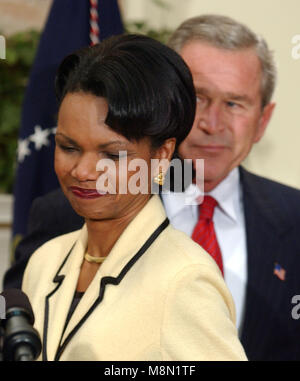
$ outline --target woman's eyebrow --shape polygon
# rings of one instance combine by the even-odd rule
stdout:
[[[128,146],[127,142],[122,141],[118,140],[114,140],[107,143],[105,143],[98,145],[99,150],[100,149],[103,149],[108,148],[108,147],[113,145],[121,147],[126,147]],[[75,146],[79,146],[79,144],[74,140],[64,134],[60,132],[59,131],[56,135],[57,137],[61,137],[67,141],[69,143]]]
[[[107,142],[109,143],[100,144],[98,147],[102,149],[105,148],[110,147],[108,146],[114,145],[123,147],[127,147],[128,144],[126,142],[118,140],[114,140],[116,141]]]
[[[61,137],[67,141],[69,141],[67,142],[73,145],[78,146],[78,143],[74,140],[70,138],[62,133],[58,132],[57,134],[56,132],[56,137]]]

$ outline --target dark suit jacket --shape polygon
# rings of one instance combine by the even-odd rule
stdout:
[[[300,360],[300,321],[292,319],[292,297],[300,294],[300,191],[252,174],[240,167],[241,182],[243,189],[243,200],[246,225],[248,265],[248,279],[246,295],[244,319],[241,340],[249,360]],[[46,241],[54,237],[80,228],[83,223],[82,217],[77,216],[59,189],[43,197],[36,200],[33,205],[30,217],[29,234],[19,245],[16,251],[16,264],[5,274],[4,288],[20,287],[24,269],[29,257],[34,250]],[[274,273],[275,262],[279,264],[285,271],[285,280],[279,279]]]
[[[293,305],[291,301],[293,296],[300,294],[300,191],[252,174],[241,168],[240,172],[243,191],[243,201],[246,226],[247,248],[248,276],[243,326],[241,340],[249,359],[256,360],[300,360],[300,320],[293,320],[292,313]],[[279,264],[285,271],[285,280],[280,280],[274,273],[275,262]]]

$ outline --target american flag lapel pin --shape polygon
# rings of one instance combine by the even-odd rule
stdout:
[[[277,276],[280,280],[284,281],[285,279],[286,272],[284,268],[281,267],[283,266],[279,265],[281,264],[275,263],[273,274]]]

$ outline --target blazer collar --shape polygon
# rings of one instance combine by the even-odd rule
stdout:
[[[119,238],[112,249],[107,258],[101,265],[94,278],[80,301],[64,331],[65,322],[75,291],[84,253],[86,249],[88,236],[85,224],[79,234],[78,238],[71,248],[66,254],[53,280],[55,286],[46,297],[45,305],[44,336],[43,341],[44,343],[43,360],[54,359],[59,343],[62,344],[66,343],[94,309],[102,300],[106,283],[118,285],[122,279],[138,259],[147,249],[160,233],[169,224],[161,201],[157,195],[153,195],[146,205],[130,223]]]
[[[87,242],[87,233],[86,226],[83,226],[79,233],[78,237],[74,242],[72,246],[69,250],[66,250],[63,261],[59,264],[57,273],[53,279],[54,287],[45,298],[45,311],[43,335],[43,360],[54,359],[56,350],[62,334],[69,309],[72,302],[78,279],[81,265]]]

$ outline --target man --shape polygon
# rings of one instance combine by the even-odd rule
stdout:
[[[220,16],[201,16],[186,21],[175,31],[170,40],[170,46],[177,50],[189,66],[192,73],[197,96],[197,107],[195,120],[191,133],[178,149],[182,158],[204,159],[204,193],[216,200],[213,215],[214,245],[218,247],[225,280],[233,295],[237,311],[237,323],[241,340],[249,360],[295,360],[300,358],[300,334],[297,320],[292,319],[292,297],[300,293],[300,278],[297,273],[300,266],[300,236],[296,230],[300,222],[300,191],[254,175],[242,168],[240,164],[250,151],[253,144],[260,140],[265,131],[275,106],[271,101],[276,75],[272,56],[265,42],[244,26],[231,19]],[[16,254],[17,264],[6,274],[5,287],[11,287],[20,275],[16,271],[23,270],[27,259],[36,247],[52,237],[79,228],[83,221],[74,214],[60,193],[57,191],[35,202],[32,210],[30,232],[20,245]],[[185,205],[183,194],[173,193],[162,197],[168,216],[175,227],[184,231],[195,239],[202,212],[197,205]],[[196,200],[198,194],[196,185],[191,184],[187,192],[194,188]]]
[[[297,230],[300,220],[300,195],[299,191],[251,174],[239,166],[249,153],[253,144],[262,138],[275,106],[271,101],[276,79],[275,64],[266,42],[244,26],[227,17],[207,15],[187,20],[173,34],[169,43],[183,58],[191,70],[197,97],[197,111],[192,131],[178,149],[182,158],[204,158],[204,191],[218,202],[213,217],[214,226],[222,257],[225,280],[234,297],[237,313],[237,323],[242,343],[250,360],[297,360],[300,356],[298,321],[292,319],[292,297],[300,292],[300,279],[298,275],[300,240]],[[184,205],[179,194],[162,195],[167,214],[175,227],[193,236],[198,222],[197,207]]]

